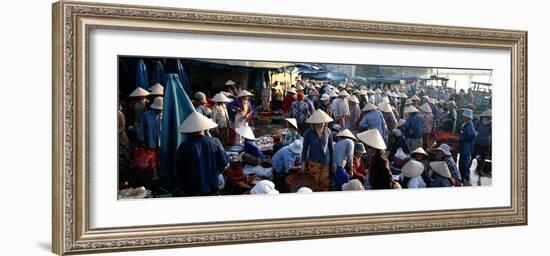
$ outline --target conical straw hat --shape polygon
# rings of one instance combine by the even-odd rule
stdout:
[[[374,93],[378,94],[382,93],[382,92],[378,87],[375,91],[374,89]]]
[[[335,91],[331,91],[329,94],[330,97],[338,97],[338,95]]]
[[[295,88],[291,88],[288,90],[286,91],[294,94],[298,93],[297,92]]]
[[[306,121],[306,123],[328,123],[334,121],[331,117],[322,110],[321,109],[317,109]]]
[[[417,108],[411,105],[412,106],[408,106],[404,109],[404,113],[414,113],[419,112]]]
[[[381,135],[378,129],[370,129],[366,131],[358,134],[357,133],[357,138],[367,145],[374,148],[382,150],[386,149],[386,146],[384,140]]]
[[[226,102],[230,102],[231,100],[222,93],[218,93],[213,97],[213,101],[216,102],[224,103]]]
[[[413,95],[411,98],[411,100],[412,100],[415,101],[413,100],[420,101],[420,99],[417,95]]]
[[[427,113],[431,113],[432,111],[428,103],[424,103],[424,104],[420,106],[420,110],[422,110],[422,111]]]
[[[252,96],[253,96],[253,94],[246,90],[242,90],[238,95],[237,97]]]
[[[240,127],[235,129],[236,132],[241,136],[247,139],[251,140],[255,140],[256,138],[250,126],[243,126],[245,127]]]
[[[144,89],[140,87],[138,87],[128,96],[133,97],[139,97],[148,96],[150,93]]]
[[[387,102],[381,102],[383,103],[379,104],[378,108],[382,111],[388,113],[392,112],[392,109],[389,103]]]
[[[370,102],[366,103],[368,104],[365,104],[364,109],[363,107],[362,111],[368,111],[372,110],[377,109],[377,106]]]
[[[412,155],[414,153],[426,155],[427,157],[428,153],[421,147],[418,147],[418,148],[411,152]]]
[[[488,110],[483,111],[480,116],[481,117],[485,117],[483,116],[488,117],[492,117],[492,110],[490,109],[486,109]]]
[[[344,90],[343,90],[337,95],[340,97],[349,97],[350,95]]]
[[[355,95],[353,95],[349,97],[348,96],[347,100],[355,103],[359,104],[359,101]]]
[[[291,125],[297,129],[298,129],[298,127],[297,122],[295,118],[285,118],[285,120],[291,124]]]
[[[298,90],[304,90],[304,87],[300,84],[295,87],[297,91]]]
[[[217,127],[217,124],[210,119],[203,115],[195,111],[193,111],[184,121],[180,126],[179,129],[181,133],[190,133],[207,130]]]
[[[227,85],[234,85],[237,83],[233,82],[235,81],[229,80],[224,84]]]
[[[153,103],[150,107],[150,108],[160,110],[164,109],[163,108],[163,97],[159,96],[155,98]]]
[[[444,177],[450,178],[451,176],[451,175],[450,171],[445,161],[433,161],[435,162],[430,162],[430,166],[435,172]]]
[[[374,94],[375,93],[370,87],[367,91],[368,94]]]
[[[406,94],[403,92],[402,92],[397,96],[400,98],[406,98],[404,99],[408,98],[407,94]]]
[[[148,88],[150,89],[147,89],[151,92],[150,95],[163,95],[164,93],[164,88],[161,84],[157,83],[156,84]]]
[[[358,140],[357,139],[352,133],[349,129],[346,129],[342,131],[337,134],[336,137],[346,137],[354,140]]]
[[[424,169],[424,167],[422,163],[418,161],[414,160],[409,160],[402,168],[402,172],[405,177],[413,178],[421,175]]]

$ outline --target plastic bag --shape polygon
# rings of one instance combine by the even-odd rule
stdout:
[[[403,148],[399,148],[394,155],[394,156],[393,160],[395,165],[399,168],[400,168],[409,161],[410,157],[406,154],[404,152],[402,149]]]

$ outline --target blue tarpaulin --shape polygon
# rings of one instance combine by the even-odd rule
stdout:
[[[337,82],[346,81],[347,81],[347,78],[344,76],[339,75],[329,72],[324,71],[326,72],[310,73],[302,73],[302,76],[306,78],[318,80],[332,80]]]
[[[136,70],[136,89],[137,87],[141,87],[144,89],[148,89],[149,87],[149,83],[146,65],[142,59],[138,60]]]
[[[163,113],[161,130],[161,142],[159,174],[161,184],[166,190],[173,191],[177,188],[176,177],[176,152],[180,144],[186,140],[186,135],[179,132],[179,126],[195,110],[190,99],[184,90],[179,78],[178,74],[168,74],[164,91]]]
[[[185,91],[187,95],[192,95],[191,83],[190,82],[186,72],[180,60],[178,58],[176,67],[177,69],[177,73],[182,86]]]
[[[164,67],[161,61],[155,61],[154,63],[152,76],[151,85],[153,85],[157,83],[164,85],[165,81],[165,74]]]

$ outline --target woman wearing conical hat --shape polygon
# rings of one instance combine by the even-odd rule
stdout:
[[[195,111],[193,111],[184,121],[179,128],[180,132],[189,135],[187,140],[180,144],[176,153],[176,174],[179,186],[180,195],[187,196],[216,195],[218,192],[220,182],[219,175],[224,171],[228,164],[228,158],[222,144],[218,138],[207,136],[205,131],[218,127],[216,123],[210,119]]]
[[[384,119],[386,123],[388,130],[391,131],[396,128],[397,124],[397,120],[393,111],[392,107],[389,102],[383,102],[378,106],[378,110],[379,108],[383,114]]]
[[[302,170],[311,174],[315,179],[317,183],[317,191],[329,191],[330,184],[329,173],[334,172],[336,167],[335,165],[332,136],[330,131],[326,125],[334,120],[323,111],[318,109],[306,121],[307,123],[312,124],[313,127],[305,131],[304,136],[304,140],[302,154],[303,163],[302,164]]]
[[[478,169],[482,175],[485,174],[484,171],[485,160],[491,156],[492,134],[492,113],[491,109],[487,109],[481,113],[480,118],[475,125],[475,130],[477,131],[477,135],[475,141],[474,152],[474,156],[480,156],[481,161],[478,162]]]
[[[364,115],[359,123],[359,131],[363,131],[369,129],[377,129],[384,139],[386,143],[389,136],[386,123],[383,115],[381,111],[379,111],[377,106],[370,102],[365,105],[363,109]]]
[[[473,111],[470,109],[465,109],[462,114],[462,121],[459,143],[459,152],[460,156],[459,161],[459,168],[461,175],[462,179],[462,183],[466,186],[471,186],[470,177],[470,166],[472,162],[471,159],[473,152],[476,135],[476,131],[472,122],[473,118]]]
[[[244,127],[248,122],[252,116],[254,109],[249,97],[254,95],[246,90],[242,90],[237,96],[237,99],[233,101],[229,104],[230,108],[229,110],[233,112],[234,114],[233,128]],[[243,141],[241,136],[236,136],[236,141],[237,145]]]
[[[410,153],[411,159],[415,160],[423,164],[424,168],[422,173],[421,176],[427,186],[430,186],[431,182],[431,175],[428,158],[428,153],[422,148],[418,148],[416,149]]]
[[[131,100],[129,106],[129,122],[134,129],[129,130],[135,130],[136,135],[139,129],[142,115],[147,109],[148,102],[147,97],[150,93],[141,87],[137,87],[129,96]]]
[[[228,103],[232,101],[221,92],[214,96],[213,100],[215,104],[212,108],[212,120],[219,126],[214,130],[218,138],[224,143],[230,143],[229,139],[230,127],[230,121],[226,105]]]
[[[304,94],[301,92],[297,94],[297,100],[292,103],[291,106],[290,117],[295,119],[297,121],[299,130],[302,135],[305,130],[306,126],[306,121],[310,114],[308,103],[306,102]]]
[[[350,110],[350,115],[348,119],[349,129],[352,131],[357,131],[358,129],[358,122],[359,124],[361,114],[360,103],[359,99],[354,95],[348,97],[349,108]]]
[[[422,118],[418,114],[419,111],[414,106],[410,105],[404,109],[405,114],[409,116],[402,129],[404,134],[406,138],[409,149],[415,149],[423,146],[422,139]]]
[[[430,168],[434,171],[432,176],[433,180],[430,186],[431,187],[451,187],[453,186],[452,181],[452,177],[449,169],[445,161],[434,161],[430,163]]]
[[[452,101],[447,102],[446,109],[447,109],[446,113],[442,119],[442,130],[448,132],[457,133],[455,132],[457,120],[456,104],[455,101],[450,100]]]
[[[335,190],[341,190],[341,186],[348,181],[353,174],[354,165],[353,167],[353,159],[354,149],[356,138],[349,129],[345,129],[339,133],[335,136],[339,139],[334,146],[334,153],[336,168],[335,175],[333,175],[334,185]]]
[[[388,158],[385,150],[386,146],[384,140],[377,129],[371,129],[364,132],[357,134],[357,138],[367,146],[367,158],[369,161],[367,165],[368,175],[368,188],[373,189],[393,189],[394,187],[393,177],[391,172]]]
[[[422,122],[423,143],[423,147],[425,148],[429,148],[433,146],[433,132],[434,118],[432,113],[432,109],[430,108],[429,103],[428,104],[427,102],[420,106],[420,107]]]
[[[410,188],[408,189],[417,188],[426,188],[427,186],[422,177],[422,174],[424,170],[424,166],[421,162],[411,159],[402,167],[403,182],[402,180],[401,184],[402,188]]]
[[[290,89],[286,91],[286,95],[283,100],[282,106],[282,110],[286,113],[290,113],[291,109],[291,106],[294,101],[296,101],[297,97],[297,92],[295,88],[290,88]]]
[[[338,94],[338,98],[335,99],[332,104],[333,111],[333,115],[336,123],[340,124],[342,128],[343,127],[347,128],[346,119],[350,117],[350,112],[349,105],[347,99],[350,95],[344,90],[343,90]]]
[[[143,113],[137,135],[137,141],[145,147],[151,150],[154,154],[154,158],[158,158],[158,150],[160,149],[161,141],[161,133],[163,102],[163,97],[156,97],[154,101],[149,110]],[[154,170],[154,176],[157,177],[158,176],[157,167]]]
[[[320,99],[320,101],[317,108],[322,110],[330,116],[334,115],[333,114],[333,112],[331,104],[331,99],[329,95],[327,94],[323,94]]]
[[[282,145],[285,146],[292,144],[294,141],[302,139],[298,131],[298,124],[295,118],[284,118],[287,122],[287,128],[285,133],[284,134]]]

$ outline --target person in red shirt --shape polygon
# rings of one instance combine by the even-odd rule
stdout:
[[[363,185],[365,184],[365,180],[367,175],[366,168],[363,157],[366,152],[366,150],[364,144],[360,142],[356,142],[354,150],[353,165],[353,172],[352,179],[358,179]]]
[[[287,91],[287,95],[285,96],[283,100],[283,104],[282,108],[285,113],[290,113],[291,109],[291,106],[294,101],[296,101],[297,97],[296,96],[296,92],[295,88],[292,88]]]

